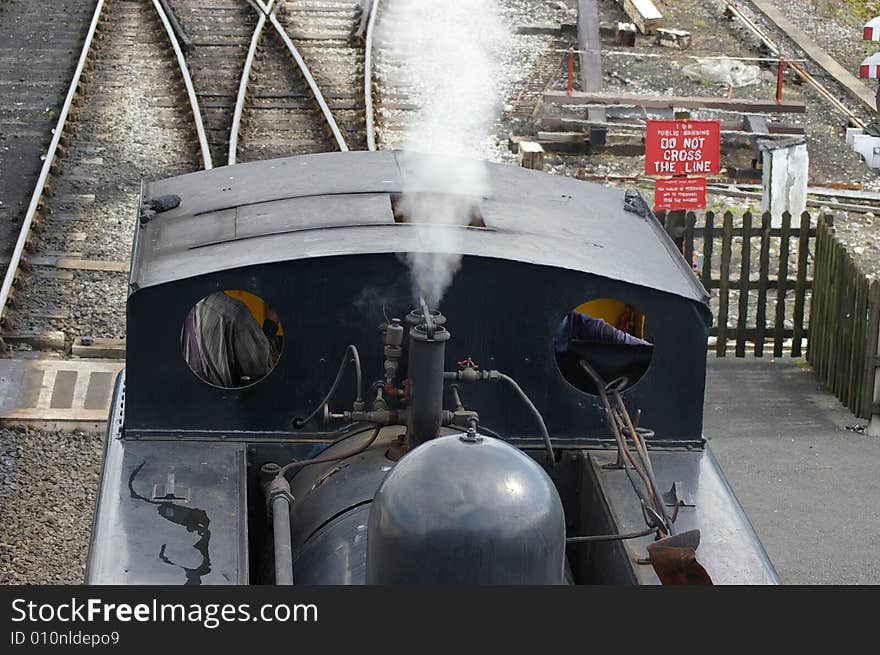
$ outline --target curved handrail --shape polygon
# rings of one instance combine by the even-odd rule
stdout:
[[[372,92],[372,53],[375,22],[379,7],[380,0],[373,0],[367,27],[365,41],[364,88],[366,132],[368,150],[374,151],[378,150],[375,135],[375,129]]]
[[[5,310],[14,281],[43,191],[55,158],[65,125],[84,70],[104,6],[104,0],[97,0],[96,6],[65,101],[60,112],[58,120],[27,210],[0,289],[0,318]]]
[[[270,20],[303,74],[316,100],[320,107],[326,121],[330,128],[340,150],[346,152],[350,150],[330,110],[307,65],[289,37],[273,11],[268,15]]]
[[[198,101],[186,61],[175,32],[164,9],[159,0],[153,0],[153,4],[165,29],[173,49],[183,78],[193,115],[205,170],[211,169],[213,165],[210,149],[207,138]]]
[[[252,35],[248,53],[242,70],[230,134],[227,165],[232,165],[236,163],[237,155],[238,139],[244,105],[246,98],[247,87],[253,64],[257,47],[265,25],[267,12],[274,11],[275,0],[269,0],[269,5],[264,5],[261,0],[257,0],[260,6],[259,19]]]

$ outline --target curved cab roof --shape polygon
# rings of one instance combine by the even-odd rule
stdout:
[[[456,251],[464,255],[506,259],[591,273],[680,296],[705,304],[709,296],[639,195],[595,184],[507,165],[443,158],[412,152],[387,151],[318,154],[246,163],[145,183],[143,202],[172,193],[182,198],[179,207],[159,214],[137,232],[131,278],[135,289],[237,267],[305,258],[372,253]],[[477,199],[482,226],[431,226],[395,222],[393,204],[395,196],[404,192],[449,194],[449,190],[423,171],[466,166],[475,167],[474,174],[483,175],[489,191]],[[463,239],[437,239],[435,230],[463,230]]]

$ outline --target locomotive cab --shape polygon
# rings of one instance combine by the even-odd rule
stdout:
[[[776,573],[701,434],[709,311],[707,293],[638,194],[508,166],[478,163],[487,191],[463,199],[422,173],[470,163],[405,152],[351,152],[302,156],[237,165],[144,183],[133,251],[127,313],[127,365],[116,384],[86,578],[95,584],[389,584],[393,583],[648,584],[676,581],[663,552],[694,560],[679,578],[720,583],[775,583]],[[402,198],[464,207],[462,221],[438,225],[406,211]],[[451,278],[441,298],[420,297],[413,270],[420,255]]]

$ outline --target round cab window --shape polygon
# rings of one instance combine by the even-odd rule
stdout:
[[[634,306],[615,299],[603,298],[581,304],[563,316],[554,339],[554,348],[557,364],[562,375],[572,386],[588,394],[598,395],[597,384],[622,383],[621,377],[626,379],[623,388],[630,388],[642,377],[649,367],[653,351],[652,339],[649,334],[645,315]]]
[[[259,297],[247,291],[227,290],[212,293],[198,301],[185,316],[181,334],[181,347],[186,363],[196,376],[209,384],[222,388],[240,388],[256,383],[270,373],[280,357],[283,340],[283,331],[277,313]]]

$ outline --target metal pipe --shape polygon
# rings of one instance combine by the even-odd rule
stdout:
[[[293,585],[292,550],[290,522],[290,500],[278,494],[274,499],[272,505],[274,543],[275,585]]]
[[[275,579],[275,585],[293,585],[292,545],[290,517],[290,509],[293,499],[289,483],[283,476],[281,467],[273,462],[267,462],[261,466],[259,474],[267,499],[267,504],[272,518],[273,528]]]
[[[437,436],[442,425],[445,346],[451,335],[443,326],[435,325],[429,337],[427,324],[421,323],[410,328],[408,371],[409,394],[410,402],[407,425],[407,438],[411,448]]]
[[[521,398],[537,421],[547,452],[548,460],[548,464],[552,469],[556,464],[554,452],[547,428],[542,416],[530,399],[514,379],[504,373],[498,372],[498,378],[508,383]]]

